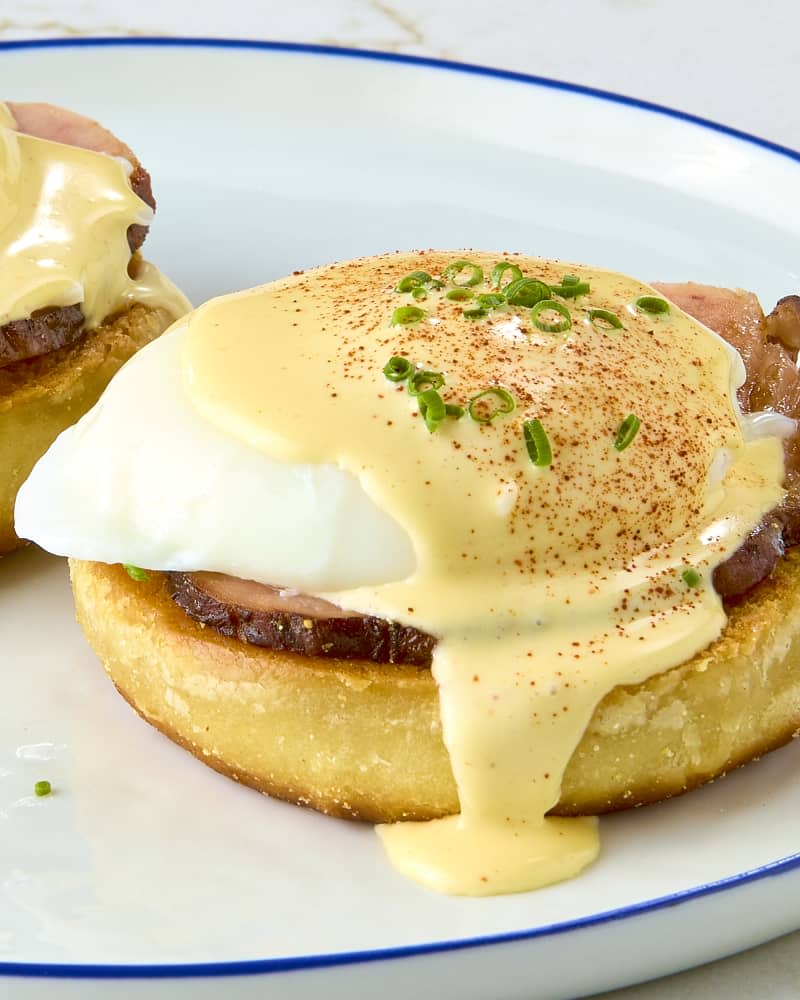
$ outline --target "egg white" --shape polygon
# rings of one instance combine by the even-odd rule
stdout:
[[[403,579],[412,574],[417,564],[412,544],[403,527],[376,506],[353,476],[332,464],[314,465],[278,462],[213,427],[197,413],[183,392],[181,355],[188,328],[184,320],[132,358],[113,379],[100,401],[77,424],[63,432],[36,466],[18,494],[15,513],[16,533],[55,554],[108,563],[124,562],[155,570],[207,570],[308,591],[334,591]]]

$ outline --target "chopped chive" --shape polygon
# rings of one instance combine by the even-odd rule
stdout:
[[[614,448],[618,451],[623,451],[630,445],[637,433],[641,425],[641,421],[636,415],[631,413],[624,419],[619,428],[614,443]]]
[[[692,568],[687,568],[681,575],[681,577],[688,587],[694,589],[698,588],[703,579],[696,569]]]
[[[50,795],[52,790],[51,783],[47,780],[40,780],[35,783],[34,788],[34,792],[37,797],[44,797]]]
[[[572,274],[565,274],[562,278],[562,282],[561,282],[563,286],[569,286],[579,284],[580,280],[579,276]]]
[[[642,296],[634,301],[635,307],[640,311],[653,315],[661,315],[669,313],[669,304],[665,299],[654,296]]]
[[[419,411],[423,418],[429,431],[433,433],[446,416],[446,406],[436,389],[431,388],[419,394],[418,401]]]
[[[523,427],[524,439],[528,453],[534,465],[540,467],[549,467],[552,463],[552,449],[546,433],[540,420],[535,418],[524,422]]]
[[[568,308],[563,304],[551,299],[546,299],[537,303],[531,310],[531,320],[539,330],[552,333],[564,332],[570,328],[572,324],[571,315]],[[562,318],[558,320],[548,320],[543,318],[541,313],[555,312]]]
[[[400,382],[404,381],[411,375],[414,370],[413,364],[406,358],[398,356],[391,357],[382,370],[385,377],[393,382]]]
[[[397,307],[393,312],[391,320],[391,324],[404,326],[413,324],[418,322],[424,318],[426,314],[424,310],[416,306],[410,305]]]
[[[477,296],[477,301],[479,306],[488,310],[496,308],[506,304],[506,299],[504,294],[500,293],[482,293]]]
[[[137,582],[146,582],[149,578],[149,574],[143,569],[132,564],[123,564],[123,567],[130,577]]]
[[[472,419],[479,423],[486,424],[490,423],[499,416],[508,414],[514,411],[516,404],[514,397],[505,388],[498,386],[494,386],[482,391],[470,399],[467,406],[467,411]],[[494,397],[493,401],[490,397]]]
[[[467,260],[462,259],[453,262],[445,268],[443,275],[454,284],[462,286],[475,286],[481,283],[484,279],[484,274],[482,268],[475,264]],[[467,268],[469,270],[469,274],[465,281],[456,281],[457,276]]]
[[[423,286],[428,285],[434,280],[431,275],[424,271],[419,270],[411,273],[402,278],[398,283],[395,289],[396,292],[401,293],[413,292]]]
[[[438,372],[423,370],[418,370],[411,375],[408,382],[408,390],[410,395],[415,396],[419,396],[427,390],[432,389],[437,390],[443,386],[445,382],[444,374]]]
[[[536,279],[522,278],[505,285],[504,292],[509,304],[527,307],[532,307],[541,301],[551,299],[551,290],[549,285]]]
[[[589,318],[592,325],[599,330],[606,330],[610,328],[617,329],[624,329],[622,321],[612,312],[602,309],[593,309],[589,311]]]
[[[463,417],[465,411],[464,408],[456,404],[445,403],[445,407],[446,415],[455,419],[459,419]]]
[[[490,282],[491,286],[499,290],[502,288],[502,280],[507,271],[511,276],[505,287],[506,290],[510,284],[523,278],[522,270],[516,265],[506,262],[499,262],[493,267],[490,277]]]
[[[553,286],[552,292],[563,298],[573,298],[581,295],[588,294],[590,290],[590,286],[588,282],[583,282],[577,281],[569,284],[562,283],[562,286]]]
[[[426,289],[422,287],[414,288],[411,294],[415,300],[420,301],[427,299],[428,293]]]
[[[464,301],[472,299],[475,297],[475,293],[471,289],[464,287],[458,287],[448,291],[446,294],[446,299],[453,301]]]
[[[463,310],[462,314],[465,318],[475,320],[485,318],[491,310],[496,308],[505,304],[506,300],[504,294],[494,293],[483,293],[476,296],[476,306]],[[450,293],[448,293],[448,298],[456,298]],[[462,291],[460,288],[454,291]]]

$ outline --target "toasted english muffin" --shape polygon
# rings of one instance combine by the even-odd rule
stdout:
[[[193,621],[172,602],[165,574],[151,573],[146,581],[134,581],[121,566],[71,560],[71,577],[79,623],[120,693],[148,721],[211,767],[263,792],[331,814],[378,822],[432,818],[458,812],[458,796],[441,734],[437,687],[428,669],[358,660],[328,660],[251,646]],[[728,624],[719,639],[689,661],[637,685],[616,688],[601,701],[566,770],[557,815],[589,815],[622,809],[679,795],[789,741],[800,728],[800,551],[794,550],[778,566],[773,576],[731,608]]]

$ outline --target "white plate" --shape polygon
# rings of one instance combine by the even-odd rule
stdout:
[[[73,622],[64,564],[29,549],[0,566],[0,970],[14,997],[216,997],[406,996],[425,982],[425,995],[493,998],[574,997],[688,967],[800,927],[800,745],[792,746],[680,801],[602,820],[603,857],[583,877],[536,893],[482,900],[437,897],[402,879],[387,865],[373,831],[262,798],[215,775],[142,723],[116,695]],[[568,87],[446,64],[299,47],[118,41],[0,48],[6,90],[19,100],[56,100],[99,118],[130,142],[152,172],[160,209],[147,251],[197,300],[318,263],[389,249],[428,246],[512,249],[591,262],[653,278],[702,280],[754,288],[767,303],[797,287],[800,256],[800,170],[796,155],[675,115]],[[57,794],[38,800],[30,793],[37,778],[51,779]]]

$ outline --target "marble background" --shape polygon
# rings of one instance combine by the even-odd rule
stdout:
[[[796,0],[763,0],[758,6],[738,0],[513,0],[489,6],[468,0],[393,0],[297,0],[227,0],[223,3],[181,0],[5,0],[0,6],[0,39],[71,37],[90,35],[193,35],[289,40],[386,50],[477,63],[583,83],[661,103],[727,124],[794,149],[800,149],[800,120],[796,97],[800,89],[800,6]],[[660,981],[604,995],[607,1000],[674,1000],[692,997],[701,1000],[789,1000],[800,996],[800,936],[800,932],[743,954]],[[2,91],[10,91],[10,81],[4,79]]]

